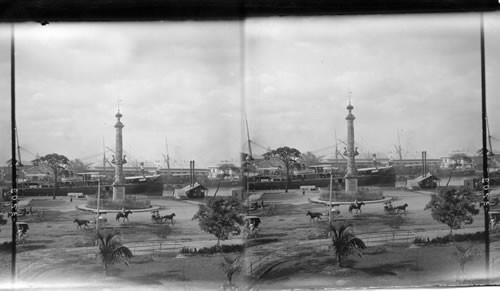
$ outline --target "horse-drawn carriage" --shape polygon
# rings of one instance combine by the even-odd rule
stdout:
[[[332,203],[330,208],[330,214],[332,218],[334,218],[338,216],[339,214],[340,216],[340,204],[338,203]]]
[[[159,210],[155,210],[150,212],[152,213],[151,217],[152,221],[159,224],[162,223],[167,223],[169,220],[171,224],[174,224],[174,219],[175,213],[170,213],[172,214],[162,216],[159,212]]]
[[[496,233],[498,230],[498,223],[500,220],[500,211],[496,210],[494,210],[489,212],[490,220],[490,231]]]
[[[391,201],[389,201],[384,203],[384,212],[387,214],[393,215],[394,214],[399,214],[401,210],[406,216],[406,209],[408,206],[408,204],[406,203],[402,205],[397,206],[393,207]]]
[[[252,211],[260,209],[264,209],[267,205],[264,204],[264,200],[262,199],[258,199],[260,200],[252,201],[249,206],[248,204],[249,211]]]
[[[29,226],[27,222],[17,222],[16,225],[16,241],[18,244],[22,244],[26,243],[26,241],[27,231],[29,230]]]
[[[106,218],[107,212],[105,211],[99,211],[97,217],[97,211],[95,211],[94,214],[95,214],[95,218],[93,219],[92,223],[98,223],[100,225],[104,224],[108,222],[108,219]]]
[[[244,234],[245,232],[245,238],[254,238],[258,237],[259,228],[258,227],[260,223],[261,225],[261,221],[259,216],[251,215],[253,216],[246,216],[244,217],[245,225],[245,229]]]

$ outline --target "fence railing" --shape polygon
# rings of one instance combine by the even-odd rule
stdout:
[[[367,247],[381,245],[386,245],[392,243],[412,243],[416,236],[415,232],[411,231],[396,231],[394,232],[384,232],[370,233],[360,234],[356,237],[361,238]]]

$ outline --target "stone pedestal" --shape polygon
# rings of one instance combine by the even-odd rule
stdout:
[[[346,194],[356,194],[358,190],[358,182],[357,178],[353,177],[346,177],[345,180],[345,188]]]
[[[116,200],[124,200],[125,198],[125,187],[121,185],[113,185],[113,201]]]

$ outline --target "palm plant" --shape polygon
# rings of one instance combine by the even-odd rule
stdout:
[[[332,246],[335,252],[337,260],[337,266],[342,266],[342,259],[350,255],[356,254],[362,257],[361,249],[365,249],[366,247],[365,243],[361,239],[356,237],[352,229],[352,225],[347,223],[343,223],[342,225],[338,226],[330,223],[330,231],[332,234]]]
[[[232,279],[233,275],[240,273],[242,270],[241,260],[239,259],[242,257],[238,256],[230,257],[225,255],[221,252],[222,255],[224,260],[221,264],[221,266],[225,274],[228,281],[228,285],[223,285],[225,290],[227,289],[231,290],[235,287],[232,283]]]
[[[460,267],[460,273],[463,279],[465,275],[465,265],[476,260],[480,258],[480,251],[471,244],[469,246],[457,244],[454,245],[456,249],[453,253]]]
[[[128,267],[128,259],[132,257],[133,255],[129,248],[123,246],[121,240],[120,233],[116,231],[101,231],[101,230],[97,232],[97,240],[99,247],[99,251],[98,255],[100,255],[103,265],[104,270],[104,275],[107,275],[108,270],[108,266],[120,262],[124,262]]]

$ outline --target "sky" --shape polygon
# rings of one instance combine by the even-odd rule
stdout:
[[[474,153],[481,148],[481,117],[480,20],[478,13],[442,14],[349,16],[305,18],[250,19],[245,24],[245,104],[251,138],[256,143],[253,150],[260,154],[267,148],[274,148],[286,145],[327,157],[334,157],[336,143],[341,153],[347,138],[346,107],[350,99],[353,106],[355,139],[361,157],[369,157],[374,153],[395,158],[395,147],[401,145],[404,158],[420,158],[422,150],[427,152],[427,158],[439,158],[456,151]],[[499,93],[500,83],[500,20],[498,12],[484,16],[486,50],[487,100],[490,129],[494,148],[500,149],[500,117],[496,113],[500,108]]]
[[[223,160],[237,163],[241,151],[247,151],[245,115],[254,152],[261,155],[266,149],[288,146],[326,156],[333,156],[337,136],[340,149],[347,136],[346,107],[350,99],[354,109],[355,140],[363,158],[374,153],[392,155],[400,142],[404,156],[418,158],[424,149],[429,158],[439,158],[453,151],[474,152],[481,147],[481,111],[479,13],[459,14],[423,14],[305,17],[251,18],[241,21],[191,22],[75,23],[54,23],[44,26],[34,23],[17,24],[15,30],[16,72],[16,116],[22,161],[54,152],[89,163],[101,163],[104,147],[114,149],[116,113],[119,105],[123,123],[124,145],[129,163],[161,162],[168,151],[172,167],[189,167],[189,160],[195,160],[198,167],[213,166]],[[498,12],[485,13],[486,62],[488,110],[491,135],[500,140],[500,116],[494,114],[500,107],[499,91],[500,65],[500,20]],[[0,25],[0,113],[0,164],[10,158],[10,26]],[[493,138],[493,147],[500,149],[499,141]]]
[[[215,165],[220,160],[239,160],[241,136],[241,72],[240,23],[210,22],[199,23],[187,22],[157,22],[137,23],[54,23],[44,26],[34,23],[20,24],[15,27],[16,73],[16,111],[22,160],[29,160],[51,153],[63,154],[71,160],[78,158],[86,163],[102,163],[104,148],[115,148],[115,126],[118,106],[122,115],[124,147],[129,163],[164,161],[163,155],[169,154],[171,167],[189,167],[189,160],[196,160],[199,167]],[[0,162],[10,159],[10,93],[9,26],[2,26],[0,56],[2,79],[0,89],[4,96],[0,109],[2,121],[0,131],[4,139],[0,147],[1,151]],[[109,161],[112,153],[106,150]]]

